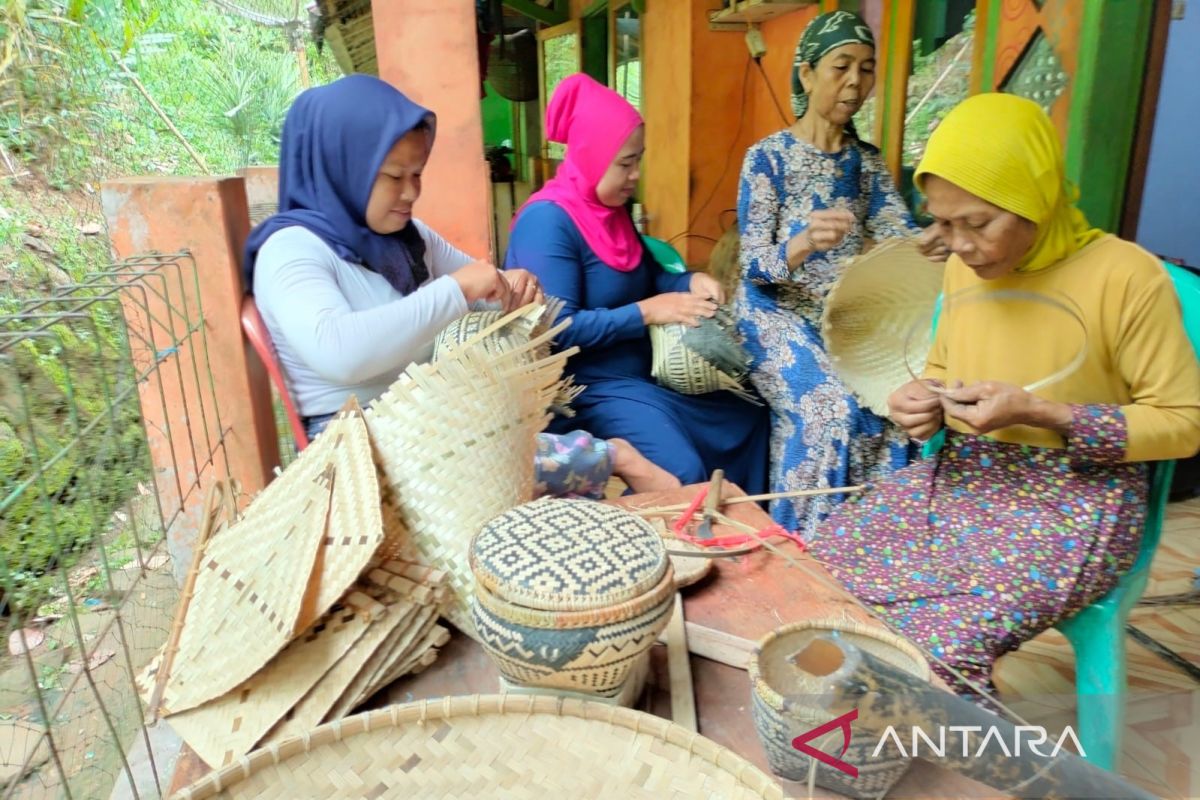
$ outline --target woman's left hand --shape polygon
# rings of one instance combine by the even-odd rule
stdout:
[[[964,422],[980,434],[1015,425],[1029,425],[1053,430],[1066,434],[1074,417],[1069,405],[1044,400],[1015,385],[994,381],[984,381],[967,386],[952,389],[942,396],[943,411],[946,415]]]
[[[500,273],[510,286],[509,300],[505,312],[515,310],[531,303],[544,301],[544,295],[536,276],[524,269],[510,269]]]
[[[917,236],[917,246],[920,253],[931,261],[940,262],[946,261],[950,254],[949,249],[940,235],[936,225],[930,225]]]
[[[722,306],[726,300],[724,287],[712,276],[704,272],[693,272],[690,280],[689,289],[690,293],[711,300]]]

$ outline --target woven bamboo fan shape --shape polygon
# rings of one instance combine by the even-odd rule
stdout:
[[[474,636],[467,605],[474,585],[467,556],[471,537],[491,518],[532,498],[535,437],[549,421],[547,410],[561,390],[563,365],[574,349],[530,360],[528,354],[547,344],[566,324],[550,328],[519,347],[496,355],[480,345],[486,336],[528,312],[520,309],[484,329],[433,364],[412,364],[366,414],[368,428],[385,475],[390,498],[422,561],[446,572],[453,595],[445,614],[457,627]]]
[[[466,798],[522,800],[567,797],[579,799],[611,798],[747,800],[751,798],[784,798],[779,785],[740,756],[672,722],[629,709],[554,697],[508,695],[504,696],[458,696],[388,708],[349,718],[256,752],[180,792],[180,800],[318,798],[330,800],[370,797]]]
[[[167,717],[171,726],[206,763],[218,768],[269,742],[307,731],[324,721],[338,720],[385,684],[406,673],[419,670],[433,662],[450,633],[435,623],[444,593],[444,573],[415,563],[392,561],[370,570],[332,610],[291,642],[252,677],[229,692],[199,706]],[[143,698],[151,695],[161,660],[156,657],[138,683]]]
[[[332,421],[326,431],[254,499],[242,518],[211,540],[205,551],[164,694],[165,711],[175,714],[223,694],[248,679],[293,638],[321,616],[341,597],[374,555],[383,538],[379,504],[379,484],[362,413],[353,408]]]
[[[836,374],[867,408],[881,416],[888,416],[887,397],[897,388],[911,379],[906,366],[906,340],[909,333],[920,320],[931,320],[936,300],[942,288],[944,265],[930,261],[919,253],[914,239],[897,239],[879,246],[849,264],[828,295],[822,317],[822,335]],[[908,359],[918,371],[924,364],[931,343],[928,336],[917,336],[910,345]]]
[[[660,385],[683,394],[692,395],[728,390],[753,403],[759,404],[758,400],[744,388],[742,383],[748,371],[749,358],[737,341],[732,314],[720,309],[716,317],[703,319],[697,329],[680,323],[649,326],[653,351],[651,373]]]

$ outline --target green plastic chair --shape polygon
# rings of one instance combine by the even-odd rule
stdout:
[[[1089,763],[1115,771],[1121,751],[1127,683],[1127,663],[1125,633],[1128,616],[1146,588],[1154,555],[1160,540],[1175,466],[1175,461],[1159,461],[1151,464],[1148,506],[1143,537],[1133,566],[1102,599],[1055,625],[1071,643],[1076,656],[1077,734]],[[1181,267],[1165,264],[1174,282],[1181,304],[1185,330],[1200,359],[1200,277]],[[940,449],[945,433],[940,431],[924,448],[923,455],[928,456]],[[939,295],[932,325],[936,329],[941,309],[941,299]]]

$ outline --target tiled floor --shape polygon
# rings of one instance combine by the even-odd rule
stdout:
[[[1128,638],[1129,690],[1121,772],[1162,798],[1200,798],[1200,683],[1133,640]],[[1001,660],[995,678],[1003,697],[1032,722],[1042,719],[1068,724],[1074,719],[1074,655],[1068,642],[1052,629]],[[1200,565],[1200,498],[1171,505],[1146,596],[1182,593],[1190,589],[1194,570]],[[1131,614],[1130,623],[1192,663],[1200,667],[1200,605],[1165,607],[1138,607]]]

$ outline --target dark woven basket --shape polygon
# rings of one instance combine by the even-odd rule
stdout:
[[[497,39],[493,41],[488,58],[487,81],[499,95],[513,102],[526,102],[538,99],[538,68],[537,59],[538,51],[536,39],[532,31],[526,29],[506,35],[503,44]]]

